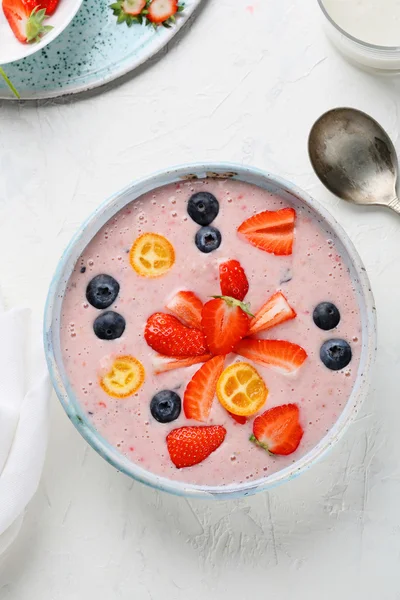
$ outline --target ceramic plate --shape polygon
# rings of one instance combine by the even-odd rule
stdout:
[[[82,4],[82,0],[63,0],[57,8],[56,12],[52,16],[45,20],[45,24],[54,28],[44,35],[40,42],[35,44],[24,44],[19,42],[14,35],[5,17],[3,12],[0,7],[0,64],[8,63],[12,61],[20,60],[31,55],[51,43],[67,27],[78,11]]]
[[[116,19],[109,8],[110,0],[84,0],[81,8],[68,28],[44,49],[21,61],[4,65],[4,69],[21,95],[21,99],[40,99],[53,98],[69,94],[73,94],[95,88],[114,80],[138,67],[164,47],[186,22],[202,0],[185,0],[185,9],[177,18],[176,24],[168,29],[160,26],[157,30],[143,25],[133,25],[130,29],[124,24],[116,26]],[[4,83],[0,80],[0,98],[8,99],[13,97]]]

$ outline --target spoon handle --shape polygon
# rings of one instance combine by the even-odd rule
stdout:
[[[397,213],[400,214],[400,202],[399,198],[396,197],[386,205]]]

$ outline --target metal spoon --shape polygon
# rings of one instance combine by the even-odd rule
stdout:
[[[396,192],[398,172],[398,163],[395,149],[388,135],[376,121],[363,112],[349,108],[339,108],[327,112],[319,118],[311,129],[308,145],[310,159],[314,169],[321,182],[334,194],[344,200],[357,204],[388,206],[400,215],[400,203]]]

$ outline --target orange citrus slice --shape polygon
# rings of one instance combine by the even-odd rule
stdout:
[[[109,372],[100,379],[100,385],[107,394],[115,398],[125,398],[135,393],[140,388],[144,381],[145,377],[145,371],[142,363],[131,355],[116,357]]]
[[[173,265],[175,261],[175,252],[171,243],[164,237],[158,234],[152,233],[144,233],[135,241],[130,251],[130,263],[134,270],[141,276],[150,278],[159,277],[165,274]]]
[[[268,395],[268,390],[263,380],[254,367],[247,363],[243,362],[239,362],[231,365],[224,370],[220,376],[217,383],[217,397],[224,408],[231,413],[238,416],[249,416],[254,414],[260,410],[265,403]]]

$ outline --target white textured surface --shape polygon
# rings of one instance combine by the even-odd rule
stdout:
[[[333,452],[305,475],[287,485],[243,501],[221,504],[181,500],[149,490],[117,473],[85,445],[54,399],[52,410],[52,433],[42,485],[28,512],[20,537],[0,563],[0,598],[5,600],[156,599],[187,600],[256,597],[284,600],[332,600],[342,598],[393,600],[400,599],[400,456],[399,439],[400,407],[398,387],[400,322],[398,316],[399,303],[400,217],[383,210],[355,208],[341,203],[324,191],[312,172],[306,153],[307,134],[313,121],[328,107],[351,104],[372,114],[389,132],[398,148],[400,81],[374,78],[347,65],[326,42],[320,29],[316,1],[255,0],[253,14],[238,0],[210,0],[186,34],[180,36],[163,59],[113,91],[67,104],[35,106],[0,104],[0,255],[2,292],[8,304],[30,303],[40,317],[47,286],[59,256],[78,224],[107,196],[134,178],[170,164],[203,159],[236,161],[261,167],[291,179],[322,201],[335,215],[352,238],[366,264],[376,294],[380,341],[374,388],[358,420]]]

